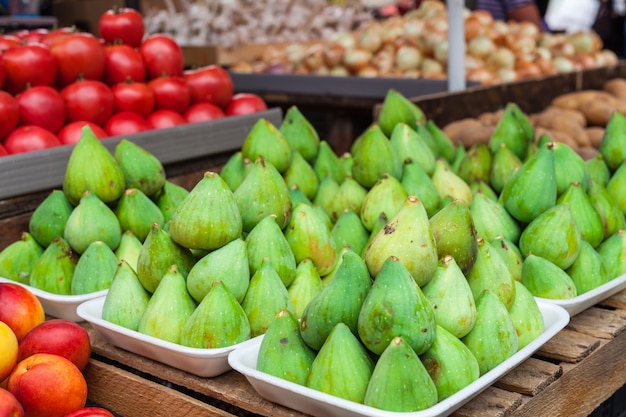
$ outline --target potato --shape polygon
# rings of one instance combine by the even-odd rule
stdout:
[[[585,115],[588,125],[593,126],[606,126],[606,125],[615,111],[617,111],[616,102],[599,99],[595,99],[582,103],[578,109]]]
[[[533,119],[536,126],[542,126],[550,129],[556,119],[567,119],[568,123],[572,123],[584,128],[587,123],[585,116],[582,112],[574,109],[567,109],[551,106],[543,111],[534,115]]]
[[[456,138],[459,132],[463,127],[468,126],[484,126],[481,122],[476,119],[472,118],[466,118],[459,120],[455,121],[448,124],[442,128],[443,132],[454,142],[458,142]]]
[[[626,99],[626,79],[622,78],[617,78],[606,81],[603,86],[603,90],[620,99]]]
[[[585,160],[587,160],[591,159],[596,156],[597,152],[598,154],[598,149],[594,147],[579,147],[577,151],[580,156]]]
[[[593,126],[585,129],[585,133],[586,133],[591,146],[597,148],[599,147],[605,132],[605,128],[598,126]]]
[[[462,144],[465,148],[469,148],[473,145],[478,143],[482,143],[487,144],[491,138],[495,130],[495,126],[477,125],[473,125],[467,124],[460,129],[457,136],[456,143]]]
[[[568,93],[556,97],[552,100],[551,105],[557,107],[578,110],[582,104],[591,100],[602,100],[611,101],[615,100],[616,97],[605,91],[595,90],[584,90],[576,92]]]
[[[576,141],[568,134],[564,132],[560,131],[552,130],[541,127],[537,127],[535,130],[536,140],[537,140],[544,134],[553,140],[553,141],[563,143],[567,145],[574,150],[578,152],[578,145]]]

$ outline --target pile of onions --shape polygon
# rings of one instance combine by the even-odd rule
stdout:
[[[367,22],[357,30],[336,34],[326,41],[298,44],[270,54],[264,52],[255,63],[237,63],[230,68],[235,72],[275,72],[342,76],[427,78],[434,79],[445,78],[447,73],[448,43],[447,39],[448,25],[445,3],[437,0],[424,0],[418,8],[402,16],[395,16],[384,20]],[[549,75],[617,64],[618,58],[612,51],[602,49],[602,42],[595,32],[583,32],[571,34],[555,34],[543,33],[532,23],[494,20],[490,14],[482,10],[470,11],[464,9],[466,49],[465,67],[467,79],[484,84],[508,82],[544,75]],[[296,48],[299,53],[295,54],[290,47]],[[317,59],[309,59],[312,53]]]

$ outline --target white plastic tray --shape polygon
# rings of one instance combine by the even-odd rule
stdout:
[[[6,278],[0,277],[0,282],[8,282],[20,285],[26,288],[34,294],[40,301],[46,314],[54,317],[82,323],[83,319],[77,315],[76,310],[79,305],[84,302],[97,297],[106,296],[108,289],[86,294],[76,295],[60,295],[51,293],[31,286],[14,281]]]
[[[572,317],[589,308],[607,298],[626,288],[626,274],[624,274],[615,278],[608,282],[590,291],[570,299],[550,299],[538,297],[535,297],[536,299],[563,307],[569,314]]]
[[[536,300],[544,318],[544,332],[533,341],[502,363],[463,389],[425,410],[414,412],[394,412],[381,410],[337,397],[261,372],[256,369],[258,354],[262,338],[261,336],[248,345],[232,351],[228,358],[231,367],[244,375],[256,391],[265,399],[316,417],[441,417],[448,416],[512,369],[524,361],[568,324],[570,317],[566,310],[559,306]]]
[[[229,347],[212,349],[192,348],[166,341],[128,329],[102,319],[102,310],[106,296],[84,302],[78,306],[77,314],[92,325],[107,342],[120,348],[202,377],[211,377],[219,375],[231,369],[228,363],[228,354],[233,350],[255,340],[255,338]]]

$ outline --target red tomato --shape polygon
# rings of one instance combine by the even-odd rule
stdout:
[[[95,406],[87,407],[88,406],[81,408],[70,413],[64,417],[115,417],[112,413],[106,409],[99,407],[93,407]]]
[[[134,47],[140,46],[145,30],[143,18],[141,14],[136,10],[131,8],[120,8],[114,7],[103,14],[100,18],[98,24],[98,31],[105,42],[109,44],[113,44],[117,42]]]
[[[194,123],[208,121],[225,117],[226,116],[222,109],[215,104],[206,102],[192,104],[183,115],[188,123]]]
[[[148,79],[153,79],[164,75],[175,76],[183,76],[184,62],[182,48],[172,38],[164,34],[157,33],[149,36],[140,45],[139,50],[144,60],[146,67],[146,74]]]
[[[76,29],[72,27],[62,27],[57,29],[51,30],[41,39],[41,43],[49,47],[50,47],[55,40],[59,37],[65,36],[72,33],[76,32]]]
[[[6,80],[6,71],[4,65],[2,55],[0,51],[0,90],[3,87]]]
[[[24,42],[29,44],[34,43],[40,43],[44,37],[48,34],[49,30],[45,28],[37,28],[30,30],[26,29],[15,32],[14,35],[19,38]]]
[[[190,104],[191,96],[190,89],[182,77],[165,76],[153,79],[148,84],[154,93],[155,99],[155,109],[170,109],[182,114],[186,111]]]
[[[93,80],[82,80],[71,84],[65,87],[60,91],[65,103],[67,112],[67,120],[71,122],[79,120],[89,121],[101,126],[104,126],[113,113],[114,109],[114,100],[113,95],[109,87],[101,81]]]
[[[191,90],[191,97],[192,103],[203,102],[209,102],[215,104],[223,109],[232,98],[234,90],[233,82],[228,72],[218,65],[209,65],[198,69],[188,70],[184,72],[184,77]]]
[[[146,119],[133,112],[125,111],[114,114],[105,125],[105,130],[109,136],[122,136],[141,132],[146,130],[150,130],[150,126],[146,120]]]
[[[0,36],[0,53],[2,53],[6,50],[12,47],[16,46],[20,46],[21,42],[19,38],[13,35],[2,35],[4,36]]]
[[[225,111],[227,116],[241,115],[259,112],[262,111],[267,110],[267,105],[261,97],[255,94],[249,93],[239,93],[234,95],[228,104]]]
[[[105,56],[104,47],[96,37],[91,34],[82,32],[77,32],[63,36],[57,37],[50,46],[50,50],[56,59],[58,68],[57,81],[61,87],[65,86],[81,78],[89,80],[100,80],[105,70]]]
[[[4,142],[4,146],[10,154],[14,154],[40,150],[62,145],[56,135],[45,129],[38,126],[28,126],[21,126],[13,130],[6,138]]]
[[[130,111],[136,113],[145,118],[154,110],[155,103],[155,99],[153,91],[146,83],[140,82],[131,82],[117,83],[116,85],[110,88],[114,98],[115,112]]]
[[[28,44],[10,48],[3,53],[4,66],[6,70],[6,76],[5,89],[11,93],[16,94],[24,90],[27,85],[33,86],[42,85],[46,85],[50,86],[54,84],[57,74],[57,68],[55,59],[50,50],[42,44]]]
[[[19,108],[17,100],[10,94],[4,91],[0,91],[0,139],[4,138],[8,134],[16,127],[19,121]]]
[[[4,156],[9,155],[9,154],[5,147],[1,144],[0,145],[0,157]]]
[[[85,121],[76,121],[69,123],[62,128],[57,135],[62,144],[64,145],[77,143],[80,139],[82,135],[82,130],[85,125],[89,125],[94,134],[98,139],[102,139],[108,136],[104,130],[99,126],[91,122]]]
[[[56,134],[62,128],[65,123],[66,115],[65,103],[60,93],[55,88],[47,86],[36,86],[28,88],[16,97],[19,106],[20,122],[21,125],[33,125],[42,127]]]
[[[111,86],[126,81],[130,79],[137,82],[143,82],[145,79],[145,65],[142,57],[138,50],[128,45],[111,45],[105,47],[105,72],[103,78],[104,82]]]
[[[184,117],[179,113],[172,110],[164,109],[153,111],[146,119],[152,129],[159,129],[172,127],[180,125],[187,123]]]

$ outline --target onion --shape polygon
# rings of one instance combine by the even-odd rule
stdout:
[[[328,75],[333,76],[349,76],[350,74],[348,70],[343,66],[337,66],[335,67],[330,69]]]
[[[356,42],[355,38],[353,34],[349,32],[343,32],[338,34],[331,39],[331,42],[340,45],[345,49],[351,48],[355,46]]]
[[[357,46],[364,49],[368,50],[373,53],[377,51],[382,45],[381,28],[375,24],[374,26],[370,26],[360,32],[357,36]]]
[[[404,31],[405,19],[400,16],[393,16],[386,20],[380,33],[381,39],[384,44],[392,43],[398,38],[403,35]]]
[[[327,45],[323,49],[323,57],[324,63],[328,68],[333,68],[341,64],[345,52],[345,48],[341,45],[336,43],[332,43]]]
[[[289,44],[285,49],[286,58],[287,62],[294,64],[298,64],[302,62],[305,57],[307,53],[307,50],[305,46],[301,44]]]
[[[485,62],[481,59],[470,55],[466,55],[465,60],[465,67],[466,71],[472,71],[472,70],[484,68],[485,64]]]
[[[568,58],[564,56],[556,56],[553,60],[552,62],[557,72],[562,73],[567,73],[571,72],[575,70],[574,63]]]
[[[500,82],[504,82],[504,83],[516,81],[518,79],[517,74],[515,70],[510,68],[500,68],[497,72],[497,78]]]
[[[439,62],[431,58],[424,58],[420,64],[421,70],[425,77],[429,78],[429,76],[438,77],[444,73],[444,69],[443,65]]]
[[[482,84],[492,84],[495,79],[495,75],[490,71],[484,68],[479,68],[467,72],[467,80],[478,82]]]
[[[613,51],[609,50],[602,50],[595,54],[596,61],[596,65],[599,67],[609,66],[613,66],[617,64],[619,60],[617,56]]]
[[[534,63],[524,63],[516,66],[515,69],[518,79],[524,79],[533,77],[537,77],[543,74],[538,65]]]
[[[562,41],[552,46],[551,51],[554,56],[571,57],[575,55],[575,48],[570,42],[566,41]]]
[[[515,65],[515,56],[513,52],[509,49],[504,47],[500,47],[491,55],[488,58],[489,63],[497,68],[502,69],[513,69]]]
[[[387,49],[382,49],[376,53],[373,57],[371,61],[372,65],[376,67],[381,73],[389,71],[391,69],[393,69],[394,65],[395,51]]]
[[[424,29],[429,33],[433,32],[442,33],[446,33],[447,35],[448,29],[448,22],[446,17],[434,17],[425,21]]]
[[[536,58],[551,60],[553,55],[551,51],[547,48],[543,47],[539,47],[535,49],[535,54]]]
[[[372,53],[370,51],[356,47],[355,47],[347,50],[346,51],[343,58],[343,63],[348,70],[353,73],[356,73],[367,65],[368,65],[372,57]]]
[[[395,60],[396,65],[400,70],[415,69],[419,67],[422,60],[422,52],[418,48],[410,46],[402,46],[396,51]]]
[[[483,58],[495,52],[496,47],[491,39],[483,35],[479,35],[470,41],[467,48],[469,54],[476,57]]]
[[[536,42],[534,38],[527,36],[518,36],[510,34],[507,38],[507,44],[510,49],[517,55],[521,55],[531,53],[536,49]]]
[[[478,9],[480,10],[476,10],[471,14],[476,17],[482,26],[486,27],[492,25],[494,21],[493,16],[488,11]]]
[[[229,71],[237,73],[252,73],[253,71],[253,67],[251,63],[242,61],[241,62],[237,62],[232,65],[229,67]]]
[[[464,29],[466,42],[470,42],[472,40],[476,37],[485,34],[486,29],[481,23],[478,17],[472,14],[464,20]]]
[[[404,25],[403,30],[403,35],[411,39],[416,39],[423,35],[425,31],[425,21],[420,19],[414,18],[410,18],[412,19],[407,19]]]
[[[433,54],[435,59],[444,64],[448,62],[448,56],[449,44],[447,39],[444,40],[436,44],[433,49]]]
[[[521,36],[530,37],[536,40],[541,33],[539,29],[534,23],[526,21],[522,21],[517,23],[516,32]]]
[[[598,36],[592,32],[578,32],[571,34],[568,38],[568,40],[572,45],[576,54],[583,55],[589,55],[594,53],[598,51],[602,46],[602,42]]]
[[[269,46],[262,49],[260,56],[260,60],[269,64],[282,61],[285,59],[285,49]]]
[[[303,59],[304,64],[309,70],[314,71],[323,66],[324,64],[323,50],[321,45],[315,44],[308,48],[306,55]]]
[[[417,69],[411,69],[404,71],[403,76],[405,78],[409,78],[414,79],[421,78],[422,76],[421,72]]]
[[[378,70],[374,67],[370,65],[367,65],[359,70],[356,74],[357,76],[365,78],[374,78],[379,76],[379,74]]]

